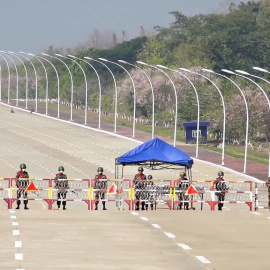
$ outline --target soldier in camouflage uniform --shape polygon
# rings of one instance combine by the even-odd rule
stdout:
[[[222,211],[223,205],[224,204],[220,202],[225,200],[225,193],[224,191],[228,190],[227,186],[223,177],[224,176],[224,172],[220,171],[218,173],[218,178],[216,178],[215,185],[215,190],[219,191],[221,192],[216,192],[215,194],[217,197],[219,202],[218,205],[218,210],[221,211]]]
[[[69,189],[68,181],[64,179],[67,179],[67,175],[65,174],[64,173],[64,168],[63,166],[59,166],[58,170],[59,172],[55,177],[55,188],[58,189],[57,194],[57,203],[58,209],[60,209],[61,203],[62,200],[63,210],[66,210],[66,201],[67,189]]]
[[[270,210],[270,177],[268,177],[266,181],[266,186],[268,189],[268,206]]]
[[[146,180],[146,176],[143,174],[143,170],[144,171],[142,167],[139,167],[138,169],[138,173],[135,175],[134,180],[134,186],[136,190],[135,195],[136,201],[137,199],[136,206],[135,210],[139,211],[140,200],[143,194],[143,191],[142,191],[145,187],[146,181],[145,183],[142,181]],[[145,210],[145,202],[143,202],[141,203],[142,207],[141,210]]]
[[[23,197],[24,203],[24,209],[26,210],[30,209],[27,207],[28,201],[27,197],[27,193],[25,190],[29,185],[29,180],[21,180],[24,179],[28,179],[29,177],[29,175],[27,171],[26,170],[26,166],[25,164],[21,164],[20,167],[20,171],[17,172],[15,177],[16,179],[16,187],[18,188],[17,193],[17,205],[16,209],[19,209],[20,207],[21,202],[20,198]]]
[[[94,189],[99,189],[99,191],[96,191],[95,195],[95,199],[97,200],[95,203],[95,210],[98,210],[99,199],[104,200],[107,188],[107,181],[100,181],[96,180],[98,181],[94,181]],[[103,169],[102,167],[98,167],[97,171],[98,173],[99,174],[95,175],[95,179],[107,179],[107,176],[103,174]],[[103,206],[103,210],[107,210],[106,207],[106,202],[104,201],[102,201]]]
[[[189,196],[185,196],[185,194],[189,187],[189,181],[186,177],[186,173],[183,171],[181,171],[179,175],[181,177],[177,180],[179,180],[179,182],[178,186],[180,190],[178,197],[178,198],[181,202],[179,204],[179,210],[182,210],[183,202],[181,201],[187,201],[189,200]],[[189,202],[184,202],[184,210],[189,210]]]

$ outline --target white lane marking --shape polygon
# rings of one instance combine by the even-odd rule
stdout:
[[[13,230],[13,235],[20,235],[20,234],[19,230]]]
[[[176,244],[185,250],[189,250],[192,248],[187,245],[182,243],[178,243]]]
[[[18,226],[18,222],[12,222],[12,226]]]
[[[13,210],[10,210],[10,213],[15,213],[17,211]]]
[[[21,253],[15,253],[15,260],[23,260],[23,254]]]
[[[203,256],[195,256],[197,259],[203,263],[207,264],[212,263],[208,260]]]
[[[138,213],[134,212],[129,212],[133,215],[138,215]]]
[[[255,212],[251,212],[252,214],[257,215],[263,215],[261,213]]]
[[[270,219],[270,217],[266,217],[269,219]]]
[[[162,228],[157,224],[150,224],[155,228]]]
[[[15,241],[15,248],[21,248],[22,246],[22,241]]]
[[[140,217],[142,220],[147,221],[149,219],[145,217]]]
[[[170,238],[175,238],[175,235],[171,234],[173,233],[164,232],[165,234],[166,235]]]
[[[16,219],[16,216],[10,216],[11,219]]]

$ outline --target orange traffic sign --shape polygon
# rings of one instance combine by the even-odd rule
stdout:
[[[110,194],[119,194],[120,192],[116,185],[115,184],[114,182],[107,193]]]
[[[199,193],[195,187],[191,184],[185,194],[186,195],[194,195]]]
[[[31,182],[27,188],[24,190],[29,192],[34,191],[39,191],[38,187],[33,183],[35,182]]]

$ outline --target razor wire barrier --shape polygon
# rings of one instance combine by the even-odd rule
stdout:
[[[146,209],[150,204],[152,211],[155,204],[155,210],[158,204],[166,205],[171,211],[172,207],[172,195],[171,180],[157,180],[153,179],[151,180],[133,180],[132,183],[132,210],[134,210],[134,205],[136,204],[140,204],[145,205]]]
[[[183,209],[180,206],[188,206],[187,209],[195,209],[194,204],[199,203],[202,209],[203,205],[209,205],[211,210],[215,210],[215,206],[219,203],[247,204],[252,211],[253,199],[255,202],[255,210],[258,210],[258,192],[257,183],[255,183],[255,194],[253,194],[252,181],[224,181],[220,182],[211,180],[207,181],[203,180],[195,180],[183,182],[179,180],[159,180],[155,179],[147,180],[111,179],[53,179],[31,178],[26,179],[6,178],[0,178],[0,200],[4,200],[7,204],[7,209],[12,209],[13,202],[20,200],[41,200],[47,202],[49,210],[52,210],[53,204],[58,201],[81,201],[86,203],[89,210],[93,210],[95,202],[115,202],[117,207],[121,207],[126,204],[129,210],[133,210],[136,204],[145,205],[146,209],[150,208],[154,210],[159,208],[173,210]],[[220,193],[225,194],[223,202],[218,200]],[[267,189],[264,185],[261,190],[267,194]]]

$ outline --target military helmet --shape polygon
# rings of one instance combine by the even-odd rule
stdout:
[[[148,181],[149,180],[153,179],[152,175],[148,175],[147,179],[148,177]]]
[[[21,164],[20,167],[20,169],[26,169],[26,165],[25,164]]]
[[[103,173],[103,168],[102,167],[98,167],[97,172],[99,173]]]
[[[63,166],[59,166],[58,171],[64,171],[65,170]]]
[[[183,171],[181,171],[179,175],[182,177],[185,177],[186,175],[187,174]]]
[[[224,176],[224,172],[220,171],[219,170],[218,175],[219,177],[223,177]]]
[[[141,171],[144,171],[143,167],[140,166],[138,169],[139,173]]]

